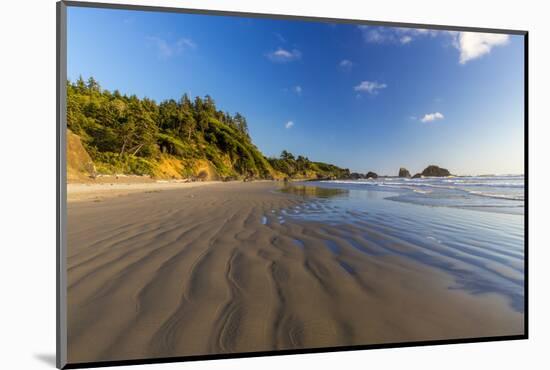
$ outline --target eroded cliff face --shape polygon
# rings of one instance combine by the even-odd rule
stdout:
[[[67,177],[67,181],[71,181],[71,182],[89,179],[95,176],[96,172],[94,164],[90,156],[84,147],[79,136],[75,134],[71,131],[67,129],[66,140],[66,149]]]

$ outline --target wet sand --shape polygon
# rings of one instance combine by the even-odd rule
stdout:
[[[396,254],[378,253],[389,245],[396,250],[411,250],[416,246],[373,231],[369,242],[362,238],[365,230],[356,225],[339,226],[287,219],[282,224],[276,215],[278,210],[301,205],[304,199],[276,191],[277,183],[222,183],[203,186],[135,193],[86,201],[68,201],[68,359],[69,363],[261,351],[510,335],[523,334],[523,314],[513,310],[502,296],[495,294],[472,294],[452,287],[456,285],[452,276],[444,271]]]

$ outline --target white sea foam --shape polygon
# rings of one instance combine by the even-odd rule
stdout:
[[[484,205],[482,198],[497,200],[501,203],[493,205],[498,207],[507,206],[501,202],[510,202],[509,207],[516,207],[518,201],[524,201],[524,176],[483,176],[461,177],[447,177],[443,178],[433,177],[427,177],[415,179],[409,178],[379,178],[375,180],[368,179],[323,181],[329,183],[353,186],[365,189],[395,191],[399,192],[402,199],[410,194],[415,197],[413,202],[434,205],[440,204],[449,205],[453,202],[457,202],[479,206]]]
[[[478,191],[468,191],[469,193],[474,195],[492,198],[502,199],[515,200],[524,200],[524,195],[517,195],[505,194],[493,193]]]

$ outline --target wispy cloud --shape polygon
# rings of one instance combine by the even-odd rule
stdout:
[[[358,27],[362,35],[364,41],[368,43],[385,44],[398,44],[405,45],[413,43],[416,40],[421,38],[441,36],[448,40],[450,39],[455,48],[459,50],[459,60],[460,64],[464,64],[471,60],[479,58],[484,55],[489,54],[494,47],[505,45],[509,42],[509,35],[472,32],[463,32],[395,27],[387,27],[367,26],[363,25]]]
[[[303,87],[300,85],[296,85],[294,86],[281,88],[284,93],[291,93],[296,95],[301,96],[303,92]]]
[[[408,35],[407,35],[400,37],[400,42],[403,44],[407,44],[411,42],[413,40],[412,36]]]
[[[277,50],[270,52],[266,54],[267,58],[273,62],[284,63],[294,61],[300,59],[302,55],[300,51],[296,49],[288,50],[282,48],[278,48]]]
[[[388,86],[384,83],[379,83],[375,81],[363,81],[358,84],[358,85],[354,87],[354,90],[360,92],[365,92],[373,95],[377,94],[379,90],[386,88]]]
[[[347,59],[344,59],[340,61],[339,66],[343,69],[349,70],[353,67],[354,63],[351,61]]]
[[[196,45],[191,39],[187,38],[181,38],[176,42],[176,46],[178,50],[188,47],[189,48],[196,48]]]
[[[435,113],[429,113],[424,115],[420,120],[424,123],[431,122],[444,119],[444,115],[442,113],[438,112],[433,112]]]
[[[279,33],[275,32],[274,35],[280,43],[286,43],[286,39]]]
[[[409,28],[395,27],[387,27],[367,26],[363,25],[358,27],[362,34],[364,41],[370,43],[377,43],[381,44],[385,43],[400,44],[409,44],[417,38],[428,36],[434,37],[441,31],[434,30]]]
[[[166,40],[156,37],[147,37],[147,40],[151,42],[156,48],[158,53],[158,56],[162,58],[167,58],[173,55],[173,50]]]
[[[294,122],[293,121],[289,121],[285,123],[285,128],[288,129],[292,128],[294,126]]]
[[[184,50],[189,49],[193,49],[197,47],[197,46],[191,39],[187,38],[181,38],[173,42],[169,42],[169,41],[159,37],[147,37],[148,42],[156,48],[157,52],[159,58],[163,59],[167,59],[173,56],[181,54]]]
[[[505,45],[509,42],[509,36],[502,34],[494,34],[470,32],[451,33],[455,37],[453,45],[459,50],[460,54],[459,63],[464,64],[471,60],[479,58],[490,53],[493,47]]]

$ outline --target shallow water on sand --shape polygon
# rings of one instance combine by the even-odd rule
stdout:
[[[339,232],[356,249],[367,255],[395,254],[442,270],[453,276],[455,283],[450,289],[461,289],[475,295],[489,293],[502,295],[516,312],[524,312],[524,213],[507,213],[487,208],[481,212],[475,208],[459,208],[452,206],[433,206],[411,202],[394,202],[404,194],[377,190],[372,187],[351,186],[337,183],[310,183],[294,184],[282,190],[305,200],[302,206],[296,206],[276,212],[279,222],[287,220],[317,222],[333,226],[340,225]],[[351,225],[361,231],[365,244],[355,242],[353,237],[346,235],[345,225]],[[338,254],[338,246],[327,240],[326,247],[333,253]],[[363,245],[374,245],[370,249]],[[400,245],[408,245],[404,250]]]
[[[414,204],[472,209],[480,211],[517,214],[523,214],[524,208],[524,175],[505,175],[503,176],[475,176],[453,177],[429,177],[416,179],[387,177],[364,180],[345,180],[323,181],[316,183],[321,187],[338,188],[343,189],[385,191],[396,193],[388,199]]]

